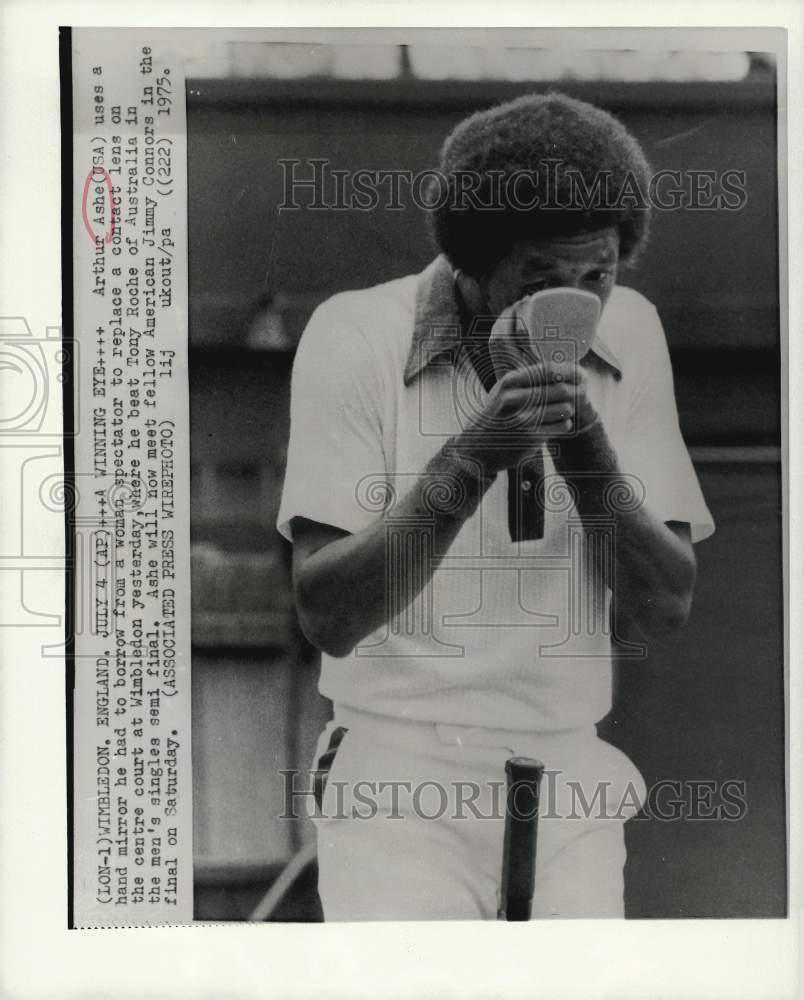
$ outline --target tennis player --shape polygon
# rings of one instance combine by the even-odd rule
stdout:
[[[322,653],[320,690],[335,706],[316,751],[319,888],[326,920],[496,918],[504,819],[504,763],[514,753],[546,763],[534,891],[533,917],[623,917],[624,824],[644,802],[645,784],[630,759],[597,736],[596,723],[611,709],[612,641],[620,638],[636,652],[675,633],[688,619],[697,569],[692,545],[715,530],[679,429],[668,348],[657,310],[641,294],[617,283],[618,269],[635,261],[646,242],[650,207],[637,195],[649,188],[649,167],[637,141],[605,111],[559,94],[526,96],[467,118],[445,140],[431,216],[438,255],[423,272],[332,297],[315,311],[301,339],[292,377],[291,434],[278,528],[294,545],[294,593],[302,628]],[[583,290],[598,297],[602,311],[585,356],[547,362],[525,352],[501,375],[487,344],[501,317],[547,287]]]

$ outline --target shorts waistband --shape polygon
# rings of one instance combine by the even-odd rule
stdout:
[[[517,730],[417,720],[385,715],[336,703],[334,707],[334,725],[357,729],[375,728],[384,733],[396,732],[411,735],[417,730],[445,745],[484,747],[507,747],[513,750],[524,740],[531,742],[535,740],[545,744],[575,743],[598,739],[595,726],[558,730]]]

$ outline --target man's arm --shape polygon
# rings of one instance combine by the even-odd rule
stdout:
[[[689,615],[696,573],[696,564],[688,524],[665,523],[644,504],[631,502],[636,484],[620,470],[617,457],[600,420],[585,396],[582,381],[577,388],[576,409],[579,434],[561,439],[555,467],[574,490],[576,504],[587,534],[594,562],[612,591],[615,620],[634,623],[646,638],[661,639],[685,624]],[[609,540],[611,545],[611,559],[600,558]]]
[[[364,638],[410,604],[426,585],[465,521],[472,514],[499,470],[513,467],[547,439],[561,444],[555,467],[576,490],[578,510],[590,536],[611,534],[611,493],[624,478],[604,430],[583,391],[582,375],[576,366],[530,366],[511,371],[494,386],[485,409],[472,426],[446,444],[431,461],[411,490],[386,515],[354,535],[304,518],[294,518],[294,590],[301,626],[312,643],[332,656],[346,656]],[[688,535],[671,529],[646,507],[626,508],[614,511],[615,541],[612,561],[595,561],[614,595],[615,614],[634,621],[647,637],[660,637],[684,623],[688,615],[695,575],[695,561]],[[388,593],[389,542],[395,530],[407,535],[419,525],[423,543],[406,557],[407,547],[397,545],[393,578],[399,592]],[[432,497],[457,489],[460,500],[449,509],[432,504]],[[570,422],[576,410],[582,433],[570,433]],[[610,525],[601,529],[598,518],[606,515]],[[483,441],[489,434],[496,446],[489,448]],[[504,444],[500,444],[500,427],[505,429]]]
[[[619,638],[637,641],[651,639],[661,642],[671,637],[679,628],[685,625],[689,614],[697,563],[691,539],[690,524],[683,522],[664,522],[665,526],[676,538],[688,553],[692,565],[693,579],[686,601],[682,601],[675,621],[646,623],[646,618],[651,617],[653,609],[649,605],[645,606],[649,595],[647,589],[628,587],[627,584],[618,588],[613,600],[613,613],[616,624],[615,634]]]
[[[331,656],[346,656],[360,641],[409,605],[427,584],[467,518],[473,514],[499,470],[511,467],[547,440],[568,432],[573,409],[571,399],[578,372],[566,370],[561,382],[541,383],[542,371],[532,367],[511,371],[493,387],[484,409],[460,435],[450,439],[432,459],[411,490],[380,519],[354,534],[297,516],[291,523],[294,545],[294,592],[301,626],[310,641]],[[389,550],[396,532],[406,542]],[[407,542],[418,531],[420,542],[411,550]],[[393,590],[389,589],[389,559],[393,559]]]
[[[442,448],[413,487],[395,506],[392,512],[362,531],[353,534],[300,517],[292,519],[294,592],[300,624],[308,639],[318,648],[334,657],[346,656],[364,638],[413,601],[429,580],[466,519],[471,516],[492,480],[483,480],[466,464]],[[406,545],[395,546],[394,580],[398,582],[400,593],[388,593],[388,561],[395,531],[406,535],[419,530],[423,541],[412,554]],[[428,498],[434,490],[453,491],[457,488],[464,498],[453,510],[438,510]]]

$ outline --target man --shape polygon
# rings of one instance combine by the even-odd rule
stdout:
[[[321,691],[334,701],[334,714],[317,751],[319,886],[326,919],[495,918],[505,812],[499,806],[505,759],[515,753],[543,759],[550,781],[539,833],[533,916],[594,917],[623,915],[624,821],[641,807],[645,784],[628,758],[596,736],[595,725],[611,708],[611,636],[646,642],[669,635],[687,620],[696,573],[692,543],[714,530],[679,430],[667,347],[657,312],[640,294],[616,284],[618,264],[633,261],[647,238],[648,211],[632,190],[648,190],[649,168],[636,141],[613,117],[585,103],[554,94],[528,96],[468,118],[445,140],[440,167],[446,185],[433,202],[433,231],[441,253],[423,273],[332,298],[316,310],[299,345],[292,382],[291,435],[279,528],[294,544],[294,591],[302,628],[322,653]],[[523,299],[552,286],[596,294],[604,310],[587,355],[559,363],[522,351],[503,373],[494,352],[500,322]],[[608,192],[632,192],[613,201],[594,195],[601,176]]]

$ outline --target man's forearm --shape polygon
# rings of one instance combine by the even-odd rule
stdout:
[[[596,568],[612,591],[615,616],[635,621],[646,637],[658,637],[684,623],[688,615],[695,575],[695,560],[689,548],[641,500],[641,484],[621,472],[615,452],[599,418],[593,415],[585,430],[574,437],[561,440],[555,466],[572,488],[577,508],[587,534],[593,537],[589,549]],[[611,558],[602,558],[602,551],[608,544]]]
[[[452,439],[435,455],[409,491],[393,503],[383,517],[364,530],[333,541],[310,555],[295,586],[302,624],[310,640],[330,655],[344,656],[372,632],[405,610],[426,586],[466,519],[472,515],[495,476],[484,475],[479,466],[460,455]]]

